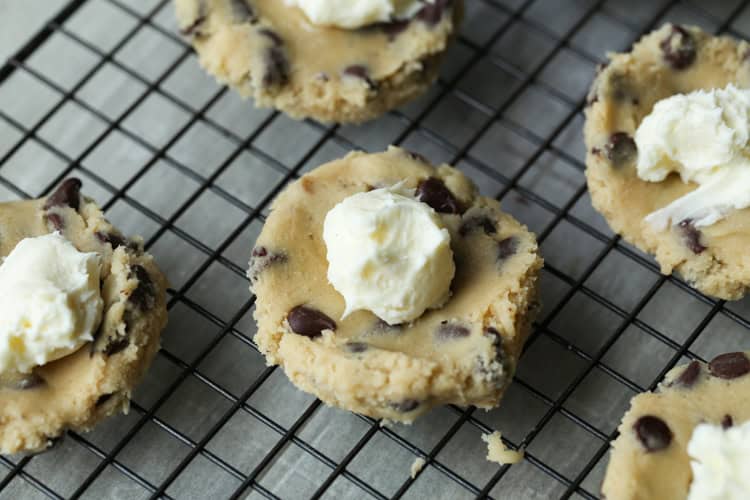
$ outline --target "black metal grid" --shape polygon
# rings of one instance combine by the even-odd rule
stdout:
[[[20,72],[49,89],[57,98],[33,123],[0,108],[0,123],[16,131],[19,137],[0,153],[0,185],[9,192],[8,198],[29,198],[45,193],[72,172],[82,176],[106,196],[105,210],[122,203],[155,225],[146,245],[151,249],[167,232],[202,255],[202,260],[170,294],[169,310],[188,311],[212,325],[218,332],[189,357],[166,345],[159,356],[175,367],[175,374],[146,405],[134,402],[132,425],[110,445],[97,444],[84,435],[68,432],[69,438],[94,458],[88,471],[65,492],[55,491],[33,463],[58,451],[35,457],[0,457],[8,472],[0,482],[0,496],[14,497],[19,480],[27,492],[53,498],[86,496],[109,469],[140,486],[147,497],[175,498],[169,489],[199,457],[233,480],[227,492],[232,499],[255,493],[268,498],[280,497],[261,480],[291,443],[306,457],[323,465],[323,480],[296,496],[322,498],[342,478],[355,486],[360,495],[378,498],[413,496],[416,480],[395,478],[396,488],[387,493],[350,467],[372,439],[383,438],[427,462],[426,468],[457,485],[464,496],[502,497],[513,467],[497,467],[480,482],[466,478],[450,461],[448,450],[466,427],[486,434],[494,429],[472,409],[448,408],[453,417],[437,440],[428,447],[415,444],[396,429],[382,427],[369,418],[357,416],[366,429],[350,443],[341,458],[333,459],[301,436],[301,431],[322,407],[318,400],[308,400],[295,420],[284,424],[249,402],[277,370],[265,367],[232,391],[201,368],[227,336],[249,349],[258,350],[241,326],[254,306],[252,297],[237,306],[229,318],[220,316],[189,293],[215,265],[244,280],[244,268],[227,255],[236,241],[251,246],[244,238],[263,218],[268,204],[286,183],[317,162],[331,143],[341,150],[362,148],[342,127],[305,123],[318,133],[303,155],[287,165],[255,143],[279,118],[278,113],[266,112],[252,132],[244,135],[210,117],[211,110],[228,92],[219,88],[199,108],[165,88],[165,82],[192,54],[191,48],[154,18],[170,10],[167,0],[129,3],[122,0],[100,0],[132,19],[132,25],[111,48],[101,49],[66,24],[92,0],[71,0],[0,68],[0,87]],[[469,10],[481,11],[487,20],[482,26],[473,23],[457,41],[461,57],[455,53],[435,90],[415,109],[393,112],[388,117],[399,125],[393,144],[404,144],[454,164],[499,187],[493,192],[504,202],[511,200],[544,213],[546,220],[537,230],[541,247],[563,223],[596,242],[590,261],[572,272],[565,263],[547,262],[544,279],[564,290],[547,303],[523,354],[528,359],[542,342],[572,355],[582,367],[553,394],[523,374],[524,361],[514,386],[542,406],[531,427],[509,446],[527,448],[524,465],[550,482],[549,496],[596,498],[601,470],[593,483],[585,484],[595,468],[602,466],[610,441],[616,437],[616,419],[603,425],[586,416],[590,412],[570,404],[593,372],[600,372],[633,393],[653,389],[666,372],[683,358],[704,359],[713,346],[695,350],[696,341],[716,318],[724,318],[743,331],[750,326],[743,309],[701,296],[678,278],[659,276],[656,264],[578,210],[586,200],[586,186],[581,182],[562,204],[523,182],[540,158],[549,154],[579,174],[585,169],[580,155],[559,144],[561,138],[580,125],[585,89],[569,92],[543,75],[562,53],[572,54],[591,70],[601,57],[599,48],[582,48],[575,38],[596,18],[626,28],[631,42],[665,20],[685,15],[714,26],[716,31],[743,37],[733,24],[745,11],[745,2],[734,2],[720,13],[694,2],[665,1],[649,12],[648,19],[632,20],[617,2],[592,1],[570,4],[577,16],[562,29],[537,21],[533,14],[540,1],[467,0]],[[196,438],[159,415],[160,411],[190,377],[223,400],[227,408]],[[277,439],[250,470],[241,470],[208,445],[238,413],[250,416]],[[122,453],[147,425],[153,425],[189,450],[157,483],[122,459]],[[131,196],[131,189],[161,162],[193,181],[195,189],[166,217]],[[98,60],[68,88],[28,62],[54,36],[61,36],[92,54]],[[198,122],[233,143],[233,151],[207,176],[176,159],[171,150]],[[39,133],[70,102],[94,115],[104,125],[87,147],[73,156]],[[180,226],[179,222],[207,191],[220,198],[242,214],[230,232],[214,245]],[[643,381],[607,361],[608,354],[633,327],[669,351],[656,371]],[[216,181],[247,151],[278,172],[278,181],[252,206]],[[162,144],[156,144],[122,124],[153,94],[167,100],[190,117]],[[142,91],[123,109],[112,116],[81,97],[81,91],[107,66],[115,67],[142,85]],[[120,184],[87,165],[86,158],[117,133],[147,151],[149,159]],[[146,26],[178,47],[172,62],[150,79],[122,62],[118,54]],[[552,420],[559,418],[591,438],[582,462],[570,471],[535,452],[535,442],[551,438],[543,434]],[[608,314],[613,330],[595,348],[584,346],[555,326],[575,300],[584,300]],[[645,314],[667,285],[702,306],[694,328],[677,338]],[[624,305],[597,286],[594,277],[613,255],[653,277],[637,299]],[[62,166],[34,193],[6,175],[7,165],[30,143],[58,159]],[[474,151],[498,123],[529,144],[529,153],[511,174]],[[532,89],[562,104],[566,112],[550,121],[555,127],[542,133],[514,116],[513,108]],[[545,54],[527,69],[496,54],[495,46],[516,29],[532,32],[549,46]],[[499,102],[489,104],[462,85],[467,75],[486,64],[515,81]],[[431,124],[435,112],[449,99],[481,118],[460,144]],[[730,341],[720,347],[741,348]],[[515,214],[525,223],[523,209]],[[375,470],[383,464],[368,463]]]

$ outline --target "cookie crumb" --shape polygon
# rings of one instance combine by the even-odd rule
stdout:
[[[490,461],[495,462],[501,465],[519,463],[524,457],[524,451],[522,450],[514,451],[506,447],[502,441],[502,434],[498,431],[496,431],[491,434],[483,434],[482,439],[488,446],[487,460]]]
[[[417,457],[411,466],[410,471],[410,478],[415,479],[417,474],[425,467],[426,461],[422,457]]]

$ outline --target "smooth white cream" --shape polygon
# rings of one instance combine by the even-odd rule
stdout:
[[[697,189],[679,198],[663,208],[648,215],[646,219],[658,231],[689,218],[696,227],[714,224],[732,211],[750,206],[750,91],[730,85],[723,89],[679,94],[657,102],[652,111],[642,122],[635,134],[638,156],[637,170],[639,178],[652,182],[662,182],[670,173],[677,172],[685,183],[692,182],[699,185]]]
[[[418,10],[424,6],[424,2],[417,0],[285,0],[288,5],[300,8],[313,24],[338,27],[348,29],[354,29],[380,22],[386,22],[396,19],[408,18],[414,15]],[[433,0],[428,0],[431,4]]]
[[[450,287],[455,271],[449,233],[434,210],[427,205],[416,200],[411,193],[397,186],[355,194],[345,199],[329,211],[324,222],[323,237],[327,248],[328,280],[346,301],[345,317],[357,310],[369,310],[389,324],[397,324],[414,320],[428,309],[442,306],[450,296]]]
[[[0,265],[0,373],[9,372],[29,373],[33,368],[70,354],[87,342],[93,340],[93,334],[100,321],[102,310],[102,300],[100,292],[100,275],[101,259],[97,253],[82,253],[58,233],[21,240]]]
[[[695,429],[688,444],[687,451],[691,458],[693,477],[687,500],[745,500],[750,498],[750,422],[744,423],[724,430],[721,426],[710,424],[699,424]]]

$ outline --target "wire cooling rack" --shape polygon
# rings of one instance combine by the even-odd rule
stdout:
[[[470,498],[596,498],[619,420],[634,394],[654,387],[668,369],[685,359],[706,359],[724,351],[748,348],[750,302],[720,303],[694,292],[678,278],[660,276],[653,260],[614,236],[591,208],[583,176],[582,109],[588,84],[607,50],[623,50],[645,32],[666,21],[691,23],[739,37],[750,33],[750,13],[741,2],[467,0],[466,20],[434,89],[419,101],[364,126],[329,126],[292,120],[269,110],[255,110],[202,73],[190,48],[177,36],[171,5],[165,0],[75,0],[65,3],[0,69],[0,200],[40,197],[69,174],[83,178],[86,192],[105,206],[109,218],[127,232],[142,234],[170,279],[170,322],[161,351],[126,416],[112,418],[86,435],[71,432],[54,449],[41,455],[2,457],[1,498]],[[328,408],[290,385],[279,368],[266,367],[254,344],[253,300],[248,294],[244,268],[271,199],[298,174],[353,149],[382,150],[390,143],[401,144],[434,160],[456,164],[538,235],[547,263],[541,280],[545,308],[526,347],[519,370],[501,408],[488,412],[446,406],[410,426],[381,427],[371,419]],[[525,461],[509,467],[488,463],[480,436],[499,428],[510,446],[526,448]],[[19,7],[5,1],[4,30],[16,21]],[[420,456],[427,464],[415,480],[409,477],[409,466]]]

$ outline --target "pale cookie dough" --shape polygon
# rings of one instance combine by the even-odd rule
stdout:
[[[256,297],[257,343],[270,364],[280,364],[293,383],[331,405],[378,418],[408,422],[435,406],[451,403],[489,408],[496,406],[512,377],[523,342],[527,338],[537,305],[537,275],[542,264],[533,234],[503,211],[495,200],[479,196],[470,181],[457,170],[446,165],[435,168],[425,160],[393,146],[387,152],[378,154],[354,153],[316,169],[289,186],[276,200],[254,250],[249,274]],[[368,311],[357,311],[340,321],[345,308],[344,298],[327,282],[326,248],[322,238],[322,225],[327,212],[344,198],[369,189],[394,185],[403,181],[406,189],[416,189],[417,197],[435,209],[450,232],[456,267],[451,299],[442,308],[429,311],[410,324],[389,326]]]
[[[432,4],[427,4],[409,21],[395,21],[353,30],[317,26],[309,22],[301,10],[289,6],[282,0],[175,0],[178,22],[183,34],[190,37],[204,68],[221,82],[235,89],[244,97],[253,97],[257,106],[278,108],[294,118],[311,117],[324,122],[360,122],[374,118],[425,92],[434,81],[443,55],[460,19],[462,0],[437,0]]]
[[[670,371],[654,393],[644,393],[635,397],[619,428],[620,436],[615,440],[602,491],[608,500],[685,500],[689,491],[692,475],[687,446],[695,427],[702,422],[720,424],[725,427],[742,423],[750,419],[750,360],[745,352],[718,355],[707,365],[694,361],[687,365],[677,367]]]
[[[642,250],[654,254],[664,274],[677,271],[694,287],[707,294],[726,299],[741,299],[750,285],[750,255],[746,250],[750,242],[750,209],[737,210],[713,225],[696,229],[688,220],[663,231],[657,231],[644,221],[645,216],[697,187],[683,183],[676,174],[661,182],[647,182],[638,178],[636,172],[637,151],[633,137],[638,126],[657,101],[678,93],[686,93],[699,89],[722,88],[731,83],[741,87],[750,85],[749,44],[726,37],[714,37],[694,27],[682,27],[668,24],[641,39],[629,53],[610,55],[610,63],[600,71],[592,87],[586,112],[585,139],[587,148],[586,175],[594,207],[604,215],[612,229]]]
[[[482,440],[486,443],[488,449],[486,459],[501,465],[512,464],[516,464],[523,460],[525,454],[523,450],[519,450],[515,451],[506,447],[502,440],[502,435],[498,430],[490,434],[486,434],[482,435]]]
[[[38,451],[50,445],[67,429],[87,431],[104,418],[120,411],[127,411],[132,388],[145,372],[159,347],[160,334],[167,322],[166,299],[166,280],[138,239],[126,239],[104,217],[101,211],[92,200],[80,195],[80,180],[68,179],[50,197],[28,201],[0,203],[0,257],[7,256],[21,239],[58,231],[82,252],[98,252],[102,257],[102,298],[104,302],[102,321],[94,340],[70,355],[36,368],[31,374],[25,376],[5,374],[0,379],[0,452]]]

